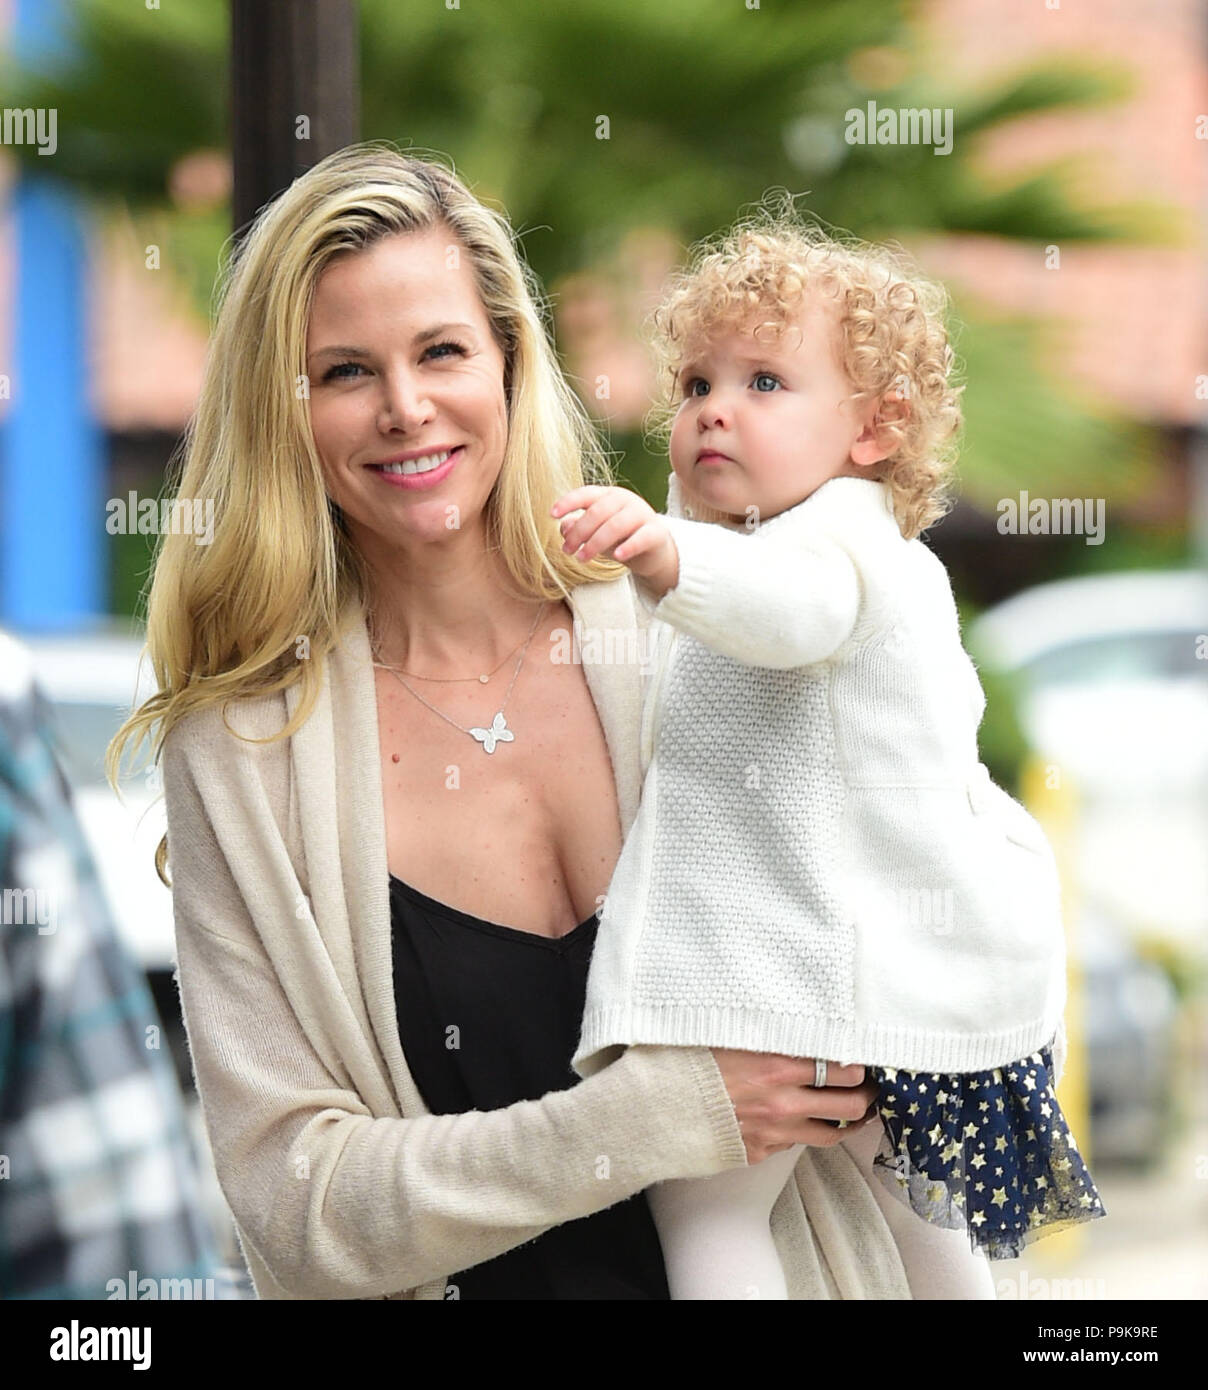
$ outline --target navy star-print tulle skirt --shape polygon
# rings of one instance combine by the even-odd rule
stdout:
[[[990,1071],[964,1074],[938,1074],[872,1066],[866,1072],[879,1083],[878,1107],[884,1133],[874,1164],[880,1180],[925,1220],[950,1229],[967,1228],[973,1246],[994,1260],[1017,1257],[1028,1242],[1073,1224],[1106,1215],[1100,1197],[1057,1102],[1051,1080],[1051,1049],[1045,1048],[1027,1058]]]

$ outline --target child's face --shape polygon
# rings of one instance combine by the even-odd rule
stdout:
[[[811,299],[786,327],[778,339],[767,334],[757,341],[750,328],[766,315],[756,315],[739,331],[731,330],[699,344],[685,356],[677,387],[682,400],[670,436],[671,462],[688,504],[695,501],[744,521],[754,506],[756,518],[767,519],[797,504],[834,476],[870,476],[869,467],[879,457],[869,429],[878,402],[869,400],[857,408],[845,399],[854,389],[838,362],[836,308],[829,300]]]

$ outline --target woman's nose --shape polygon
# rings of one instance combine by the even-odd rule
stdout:
[[[431,419],[434,414],[434,408],[430,398],[419,383],[410,376],[404,373],[387,380],[384,398],[381,407],[381,425],[384,433],[395,427],[411,432]]]

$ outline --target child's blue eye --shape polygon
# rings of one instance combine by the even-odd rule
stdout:
[[[769,373],[760,373],[756,375],[755,380],[757,382],[764,380],[773,382],[777,387],[780,384],[777,377]]]
[[[684,393],[686,397],[695,396],[697,393],[694,388],[698,385],[708,385],[703,378],[694,377],[685,382]]]

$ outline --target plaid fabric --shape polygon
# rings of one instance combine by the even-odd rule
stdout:
[[[53,710],[34,680],[27,651],[0,632],[0,1163],[8,1166],[0,1176],[0,1299],[97,1299],[148,1296],[148,1286],[129,1281],[215,1279],[219,1261],[201,1203],[196,1165],[177,1079],[146,980],[117,937],[56,751]],[[191,1296],[160,1285],[157,1296]]]

